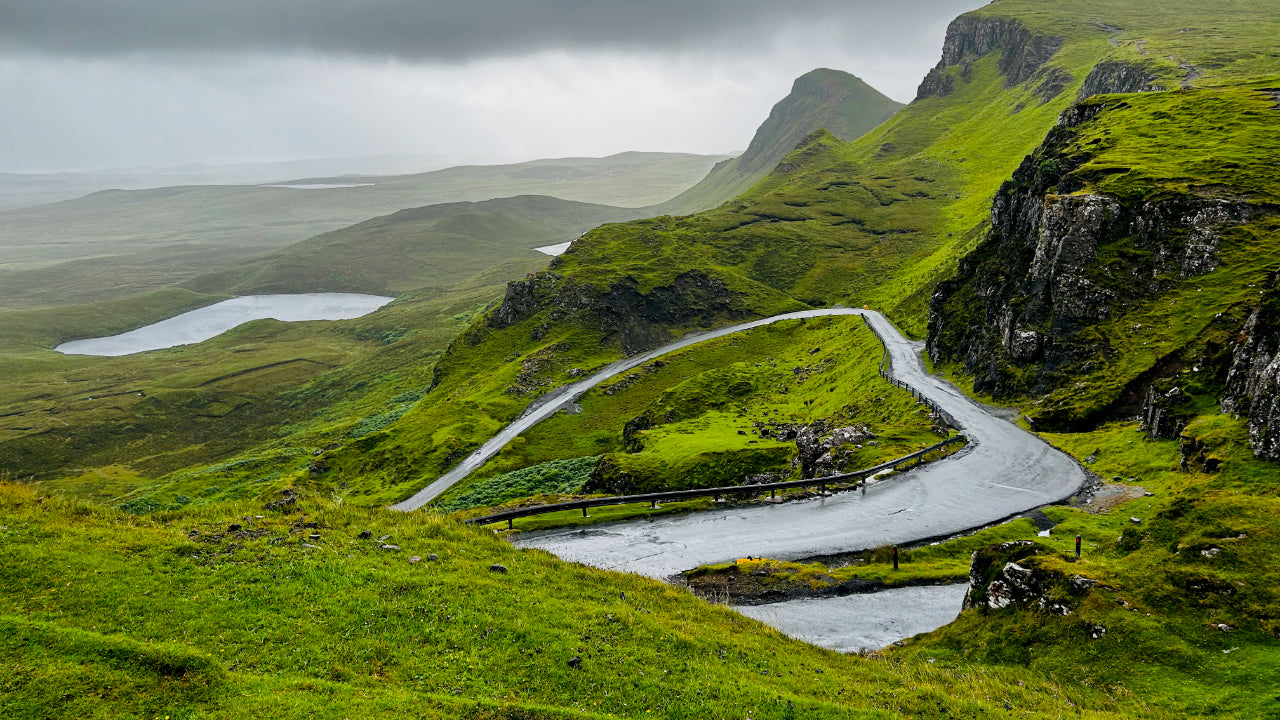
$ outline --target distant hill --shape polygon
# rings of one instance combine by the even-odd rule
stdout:
[[[139,190],[108,190],[60,203],[0,212],[0,310],[29,309],[112,299],[149,291],[270,254],[311,237],[411,207],[525,195],[546,195],[573,201],[633,208],[661,202],[692,186],[725,156],[629,152],[602,158],[558,158],[507,165],[465,166],[412,175],[313,177],[270,185],[202,185]],[[652,214],[646,209],[629,217]]]
[[[510,261],[526,265],[529,272],[545,267],[548,257],[532,249],[565,242],[603,223],[635,219],[644,211],[563,200],[553,197],[528,195],[477,202],[446,203],[398,211],[302,241],[277,253],[192,279],[183,286],[195,291],[234,294],[309,292],[348,292],[399,293],[416,288],[449,286]]]
[[[857,77],[842,71],[818,68],[797,78],[789,95],[775,105],[769,116],[756,132],[748,148],[741,156],[721,162],[698,184],[658,207],[665,213],[684,214],[710,208],[740,195],[762,178],[807,136],[819,129],[825,129],[841,140],[854,140],[895,114],[903,105],[887,97]]]

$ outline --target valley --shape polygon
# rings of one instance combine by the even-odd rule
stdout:
[[[1280,267],[1280,12],[1259,0],[1171,0],[1157,8],[1128,0],[997,0],[950,22],[939,60],[904,107],[849,74],[821,68],[799,77],[740,157],[645,153],[444,170],[405,178],[315,177],[274,184],[317,187],[198,187],[110,192],[0,214],[0,655],[10,671],[0,682],[2,714],[15,717],[155,717],[698,718],[1275,717],[1280,666],[1280,322],[1275,298]],[[395,299],[360,318],[298,322],[256,319],[202,342],[118,357],[59,355],[61,342],[120,333],[239,296],[310,293],[366,293]],[[463,522],[495,511],[587,498],[821,478],[910,454],[959,432],[968,439],[956,453],[840,491],[569,511],[480,528]]]

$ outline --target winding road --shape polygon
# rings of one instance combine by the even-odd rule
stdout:
[[[516,420],[472,453],[451,470],[409,498],[391,506],[395,510],[412,511],[420,508],[442,494],[486,462],[517,436],[576,400],[587,391],[606,380],[633,369],[664,355],[707,341],[785,320],[837,315],[873,314],[863,310],[835,308],[794,312],[703,332],[691,333],[676,341],[645,353],[618,361],[582,381],[564,387],[535,402]]]
[[[954,456],[871,485],[864,494],[855,492],[776,505],[755,505],[715,511],[637,520],[583,528],[525,533],[514,540],[516,546],[546,549],[562,559],[664,579],[693,567],[751,555],[783,559],[798,559],[914,542],[975,529],[1075,494],[1085,481],[1085,473],[1074,460],[1014,424],[994,416],[949,383],[927,373],[919,356],[920,344],[909,341],[878,312],[852,309],[831,309],[778,316],[685,339],[622,363],[572,387],[567,395],[537,409],[540,420],[602,380],[661,355],[704,340],[793,317],[863,314],[890,354],[893,375],[941,407],[970,439],[969,447]],[[536,422],[523,419],[502,434],[502,444]]]
[[[950,458],[872,484],[864,491],[774,505],[758,505],[684,515],[649,518],[579,529],[561,529],[521,534],[515,545],[545,549],[566,560],[663,579],[701,564],[723,562],[746,555],[793,559],[841,553],[947,536],[983,526],[1075,494],[1086,478],[1076,461],[1013,424],[991,414],[949,383],[927,373],[919,356],[920,344],[906,339],[884,316],[870,310],[834,308],[795,312],[691,335],[641,355],[623,360],[530,406],[526,413],[440,478],[392,509],[414,510],[431,501],[487,461],[513,439],[602,382],[659,357],[705,341],[785,320],[837,315],[863,315],[888,350],[893,375],[936,403],[969,438],[969,446]]]

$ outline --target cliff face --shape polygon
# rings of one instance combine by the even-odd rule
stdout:
[[[1125,306],[1160,295],[1184,279],[1215,270],[1222,229],[1245,221],[1249,213],[1247,204],[1185,196],[1138,202],[1090,193],[1069,194],[1079,189],[1067,175],[1083,159],[1066,151],[1072,140],[1072,129],[1099,112],[1101,105],[1069,111],[1039,151],[1027,158],[994,199],[989,237],[970,255],[962,260],[956,278],[941,284],[932,299],[928,335],[928,351],[936,363],[959,359],[975,378],[975,390],[1006,398],[1025,392],[1046,393],[1088,366],[1091,358],[1111,351],[1087,330]]]
[[[1158,74],[1155,68],[1147,64],[1127,62],[1109,59],[1098,63],[1084,79],[1077,99],[1083,100],[1095,95],[1160,91],[1166,89],[1157,83]]]
[[[1248,417],[1250,440],[1256,456],[1274,461],[1280,461],[1280,293],[1275,277],[1263,300],[1247,319],[1232,350],[1231,361],[1220,402],[1222,412]]]
[[[491,328],[502,329],[543,313],[543,329],[534,329],[534,340],[552,324],[567,320],[593,322],[608,338],[617,340],[625,354],[630,355],[647,350],[671,339],[672,328],[688,324],[708,325],[717,320],[744,316],[734,309],[733,294],[722,280],[695,270],[677,275],[671,284],[642,292],[633,278],[622,278],[602,292],[573,281],[554,271],[536,273],[523,280],[509,283],[503,302],[487,320]]]
[[[955,20],[948,26],[941,60],[927,75],[919,87],[917,99],[933,96],[945,96],[954,91],[955,74],[949,72],[950,68],[959,66],[961,79],[967,77],[973,61],[998,49],[1002,52],[997,66],[1006,78],[1006,87],[1013,87],[1045,73],[1041,73],[1041,68],[1063,44],[1063,38],[1031,32],[1015,19],[964,15]],[[1049,78],[1061,87],[1069,81],[1068,77]]]
[[[994,198],[988,236],[961,264],[954,279],[940,283],[930,303],[927,349],[936,363],[959,362],[974,378],[974,389],[1003,399],[1063,391],[1146,343],[1118,344],[1115,336],[1097,331],[1133,308],[1151,304],[1193,279],[1214,272],[1220,265],[1224,231],[1248,222],[1260,209],[1242,198],[1214,198],[1208,193],[1168,192],[1119,196],[1090,190],[1077,172],[1096,152],[1080,146],[1076,132],[1106,109],[1097,101],[1070,109],[1036,152],[1027,158]],[[1224,409],[1250,415],[1258,453],[1280,458],[1280,398],[1276,385],[1280,370],[1280,333],[1271,329],[1261,308],[1244,330],[1249,339],[1236,348]],[[1177,437],[1187,420],[1185,390],[1169,379],[1187,364],[1171,357],[1128,381],[1125,415],[1138,411],[1152,437]],[[1036,419],[1046,428],[1087,425],[1105,418],[1073,416],[1050,407],[1038,409]],[[1140,337],[1140,324],[1125,330]],[[1213,368],[1195,367],[1197,372],[1212,374]],[[1214,320],[1225,328],[1230,317]]]

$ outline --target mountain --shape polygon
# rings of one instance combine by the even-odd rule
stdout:
[[[825,129],[841,140],[854,140],[896,113],[903,105],[882,94],[857,77],[843,71],[818,68],[795,79],[791,92],[773,107],[769,116],[756,132],[746,151],[741,156],[718,163],[706,177],[696,185],[656,208],[658,213],[685,214],[710,208],[740,195],[762,178],[807,135],[819,129]]]

